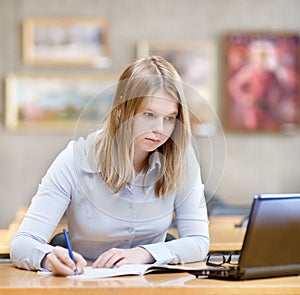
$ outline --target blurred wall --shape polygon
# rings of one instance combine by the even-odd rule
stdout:
[[[83,16],[95,16],[106,17],[110,23],[110,41],[112,60],[110,71],[120,73],[135,57],[136,42],[142,39],[184,39],[188,40],[207,39],[216,44],[218,50],[216,75],[215,80],[217,90],[218,112],[224,98],[222,94],[222,38],[225,32],[235,30],[300,31],[300,1],[294,0],[144,0],[0,0],[0,91],[1,95],[0,108],[1,115],[0,136],[0,227],[6,227],[14,218],[18,208],[28,205],[42,177],[57,154],[72,137],[72,134],[54,134],[10,132],[3,127],[4,107],[4,77],[11,72],[45,71],[49,70],[60,71],[58,68],[51,69],[25,66],[21,58],[21,24],[24,19],[30,17]],[[299,132],[292,134],[259,134],[225,133],[226,147],[225,155],[226,161],[225,171],[221,164],[218,173],[223,176],[221,181],[215,180],[216,194],[228,203],[249,203],[254,193],[270,192],[300,191],[300,139]],[[67,71],[79,71],[82,69],[63,69]],[[215,142],[218,146],[218,137]]]

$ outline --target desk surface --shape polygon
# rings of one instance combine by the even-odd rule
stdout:
[[[214,216],[209,219],[210,223],[209,227],[210,235],[210,250],[215,252],[219,251],[221,252],[226,251],[230,252],[231,251],[237,251],[241,249],[246,230],[246,227],[236,227],[237,224],[240,224],[244,217],[242,216]]]
[[[192,275],[185,273],[153,274],[142,276],[131,276],[84,281],[77,281],[68,279],[63,277],[45,276],[41,276],[34,272],[17,269],[10,264],[0,264],[0,295],[48,295],[87,294],[91,295],[96,294],[112,294],[119,295],[123,294],[130,295],[152,295],[160,293],[165,295],[177,293],[181,295],[206,294],[204,295],[216,294],[229,295],[241,294],[245,295],[250,294],[300,294],[300,276],[296,276],[281,278],[273,278],[238,282],[232,281],[225,281],[206,279],[197,279]]]

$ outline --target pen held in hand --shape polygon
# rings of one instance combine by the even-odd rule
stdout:
[[[70,258],[74,261],[74,262],[76,266],[76,263],[73,253],[71,245],[69,238],[68,233],[65,228],[64,230],[63,228],[63,231],[66,243],[69,253]],[[77,266],[75,270],[74,269],[74,274],[77,275],[78,275],[78,273]]]

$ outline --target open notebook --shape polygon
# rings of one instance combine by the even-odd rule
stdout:
[[[113,277],[131,275],[145,275],[151,273],[177,272],[186,272],[193,273],[199,271],[199,266],[170,265],[148,264],[127,264],[129,265],[124,265],[117,268],[100,268],[84,267],[84,273],[80,275],[76,275],[68,276],[68,278],[76,280],[85,280],[106,278]],[[48,271],[41,271],[37,273],[40,275],[52,275],[52,272]],[[201,269],[206,269],[206,266],[201,267]]]

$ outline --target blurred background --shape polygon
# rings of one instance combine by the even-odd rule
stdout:
[[[228,127],[227,108],[230,103],[227,86],[229,80],[228,63],[228,34],[250,32],[252,36],[286,34],[296,40],[300,32],[300,1],[296,0],[94,0],[0,0],[0,95],[0,113],[1,117],[0,134],[0,228],[5,228],[15,217],[17,210],[28,206],[37,189],[41,179],[56,156],[77,133],[73,131],[75,125],[59,124],[54,120],[47,123],[32,117],[26,121],[25,111],[21,115],[16,103],[23,109],[29,93],[34,91],[41,95],[52,87],[60,87],[60,91],[73,89],[76,98],[80,92],[86,98],[91,96],[100,84],[105,87],[114,81],[127,65],[139,56],[179,49],[181,53],[176,56],[170,55],[180,68],[181,63],[192,61],[187,67],[198,64],[191,58],[197,54],[189,52],[194,48],[201,56],[202,63],[199,67],[202,85],[188,76],[184,77],[195,88],[199,87],[208,102],[193,100],[192,104],[200,113],[195,126],[196,139],[195,143],[200,152],[200,160],[208,200],[217,200],[232,205],[249,205],[254,194],[277,192],[300,192],[300,132],[295,119],[298,115],[298,100],[294,105],[293,119],[285,121],[284,128],[280,125],[269,129],[264,125],[247,126],[242,124],[237,128]],[[53,50],[42,47],[47,30],[67,25],[62,20],[72,19],[71,25],[76,26],[83,18],[92,20],[92,25],[101,27],[96,39],[92,37],[79,47],[68,51]],[[101,42],[101,53],[98,57],[93,47],[97,42]],[[295,90],[299,83],[298,68],[294,78]],[[88,85],[82,91],[73,85]],[[68,105],[68,116],[76,116]],[[26,114],[32,116],[32,109],[28,108]],[[37,19],[25,26],[26,20]],[[53,108],[57,96],[53,96],[52,104]],[[205,133],[197,128],[205,126]],[[52,21],[61,18],[57,25]],[[43,97],[34,97],[42,102]],[[96,59],[89,60],[94,54]]]

